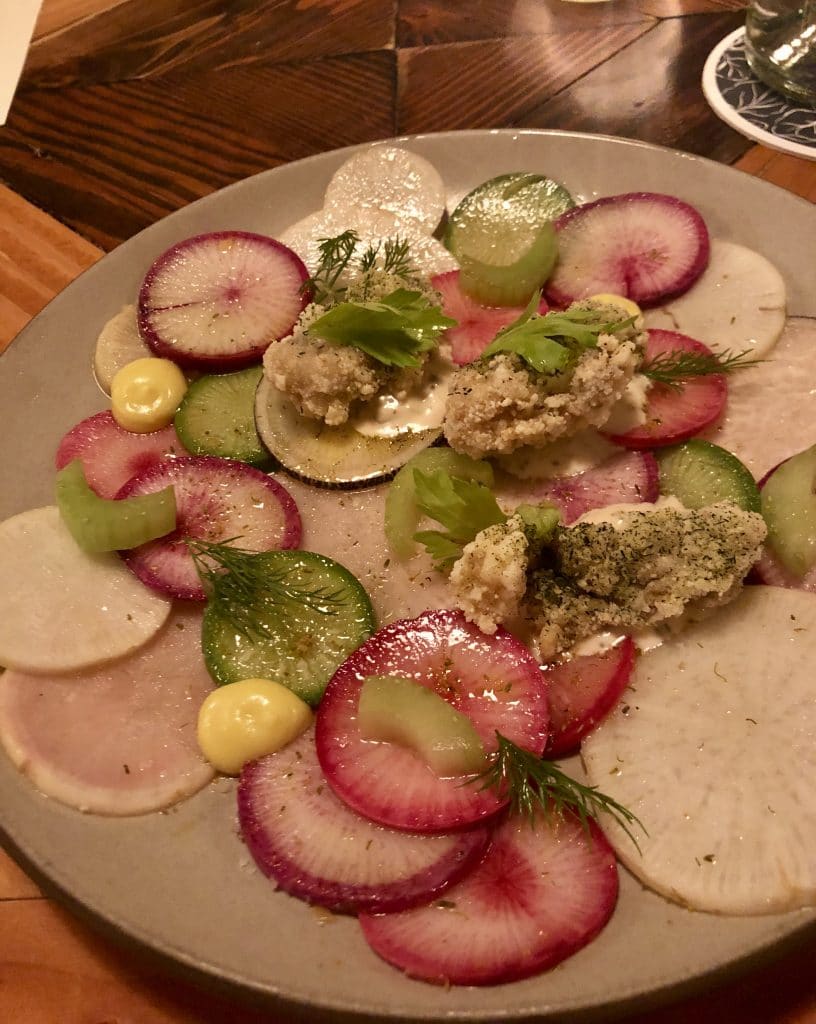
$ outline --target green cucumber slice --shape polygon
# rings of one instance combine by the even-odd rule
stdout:
[[[415,499],[416,489],[413,470],[418,469],[425,473],[433,473],[441,470],[447,472],[450,476],[492,487],[494,480],[493,470],[490,464],[455,452],[448,447],[429,448],[416,455],[398,471],[388,489],[385,502],[384,529],[390,548],[399,559],[408,559],[416,553],[417,545],[414,538],[421,516]]]
[[[62,518],[78,546],[90,553],[99,553],[130,549],[164,536],[174,530],[176,525],[176,505],[174,488],[169,486],[157,492],[118,500],[101,498],[88,485],[81,459],[74,459],[56,474],[56,501]]]
[[[262,366],[254,366],[238,372],[203,376],[190,384],[175,417],[175,428],[186,449],[194,455],[209,455],[241,461],[254,466],[264,466],[271,460],[256,431],[254,412],[255,393],[263,374]]]
[[[761,491],[761,506],[768,528],[768,544],[774,553],[788,570],[799,578],[804,577],[816,564],[816,495],[813,490],[816,483],[816,445],[785,461],[770,474]]]
[[[272,579],[284,579],[289,596],[293,590],[313,596],[304,603],[271,588],[257,595],[242,616],[245,623],[247,610],[256,624],[251,631],[239,625],[213,600],[209,601],[203,617],[202,646],[206,665],[215,682],[222,685],[249,678],[267,678],[285,685],[311,706],[318,703],[330,678],[346,657],[371,635],[377,625],[369,597],[359,581],[343,566],[329,558],[312,552],[280,550],[257,553],[259,571]]]
[[[668,448],[656,453],[659,469],[660,494],[676,496],[688,509],[698,509],[723,501],[730,501],[747,511],[761,512],[760,491],[751,473],[736,456],[722,447],[702,439],[692,439],[682,444]]]
[[[550,275],[557,257],[557,237],[552,221],[575,205],[570,193],[555,181],[538,174],[519,172],[490,179],[468,194],[451,214],[443,241],[461,264],[460,287],[471,297],[486,305],[517,305],[525,303]]]
[[[402,434],[392,438],[364,436],[348,424],[332,427],[300,415],[292,401],[265,378],[258,385],[255,403],[255,417],[258,433],[267,449],[286,470],[310,483],[325,486],[356,486],[375,483],[391,476],[412,457],[438,440],[441,435],[441,427]]]

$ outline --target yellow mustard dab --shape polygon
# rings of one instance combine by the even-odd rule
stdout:
[[[220,772],[236,776],[247,762],[278,750],[290,743],[310,726],[313,716],[310,707],[285,686],[270,680],[253,678],[221,686],[208,695],[199,712],[197,734],[200,749],[209,762]]]
[[[617,306],[626,312],[627,316],[639,317],[643,314],[640,308],[634,301],[626,297],[611,293],[602,293],[591,296],[589,301],[597,302]]]
[[[172,421],[187,389],[187,381],[178,366],[170,360],[146,357],[131,361],[116,373],[111,384],[111,403],[112,413],[117,423],[125,429],[137,433],[148,433],[165,427]]]

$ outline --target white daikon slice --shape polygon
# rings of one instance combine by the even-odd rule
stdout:
[[[138,329],[135,304],[125,306],[105,324],[97,339],[94,356],[94,373],[101,388],[109,395],[113,378],[121,368],[134,360],[152,356],[153,353],[142,339]]]
[[[145,588],[114,554],[90,555],[81,551],[62,521],[55,505],[23,512],[0,523],[0,665],[31,672],[62,672],[106,662],[137,649],[159,630],[170,612],[171,601]]]
[[[319,265],[321,240],[335,237],[352,229],[358,236],[359,242],[356,248],[356,256],[360,257],[367,247],[381,243],[383,238],[397,237],[400,233],[396,217],[388,211],[361,209],[338,211],[322,209],[308,215],[289,227],[279,235],[278,240],[293,250],[303,261],[310,273],[314,273]]]
[[[784,280],[776,268],[762,255],[741,245],[712,238],[708,267],[694,285],[680,297],[643,313],[646,327],[678,331],[702,342],[717,352],[729,350],[733,353],[749,350],[754,358],[761,358],[772,348],[782,332],[785,322],[786,290]]]
[[[760,365],[735,372],[729,376],[729,391],[725,414],[719,426],[709,429],[702,435],[734,453],[758,479],[783,460],[816,442],[816,388],[813,375],[816,364],[816,318],[790,318],[778,343]]]
[[[726,914],[776,913],[816,904],[816,804],[811,793],[816,772],[816,691],[813,684],[813,666],[816,661],[816,594],[771,587],[747,587],[734,603],[641,659],[616,709],[582,745],[582,757],[591,783],[632,811],[644,826],[635,830],[641,852],[613,821],[601,821],[620,858],[641,882],[672,900],[693,909]]]

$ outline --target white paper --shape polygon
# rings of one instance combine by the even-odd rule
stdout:
[[[0,125],[5,124],[27,54],[36,21],[43,0],[0,0]]]

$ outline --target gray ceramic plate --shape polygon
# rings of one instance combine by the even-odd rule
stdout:
[[[592,945],[548,975],[496,988],[444,990],[408,980],[369,952],[354,920],[335,918],[327,922],[308,907],[277,892],[253,867],[234,830],[233,782],[222,781],[169,813],[118,821],[84,816],[43,798],[1,757],[0,762],[0,813],[8,848],[94,918],[179,963],[282,1001],[313,1018],[322,1010],[384,1018],[491,1020],[532,1016],[609,1019],[611,1013],[675,995],[739,964],[743,965],[803,934],[814,919],[812,912],[761,918],[730,919],[686,912],[645,891],[623,872],[621,900],[610,924]],[[161,250],[183,237],[203,231],[233,228],[275,233],[319,206],[327,179],[349,153],[342,151],[311,158],[252,178],[194,204],[146,230],[93,267],[37,317],[0,359],[0,407],[4,412],[0,444],[4,473],[0,517],[51,501],[53,451],[61,435],[78,420],[104,406],[90,371],[94,340],[103,323],[133,298],[144,270]],[[816,316],[816,293],[812,286],[812,241],[816,236],[816,208],[776,188],[722,166],[684,154],[621,140],[550,132],[482,131],[420,137],[406,141],[438,167],[449,187],[451,202],[489,176],[518,169],[541,171],[564,182],[580,199],[640,189],[673,193],[700,207],[713,234],[759,249],[772,258],[788,282],[790,314]]]

